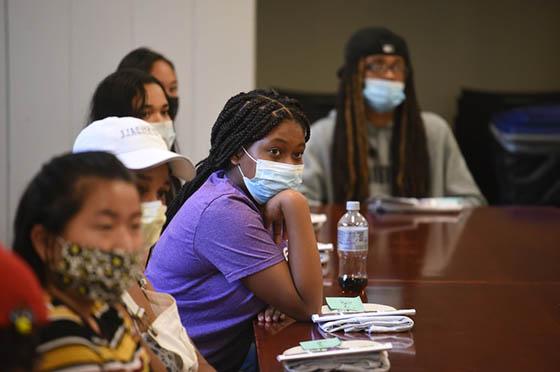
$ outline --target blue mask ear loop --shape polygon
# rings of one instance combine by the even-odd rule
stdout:
[[[246,155],[250,158],[256,163],[257,163],[257,160],[252,157],[244,147],[242,147],[242,148]],[[237,165],[237,166],[243,178],[246,178],[243,173],[241,169],[240,164]]]

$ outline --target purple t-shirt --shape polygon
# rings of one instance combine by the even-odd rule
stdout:
[[[157,290],[171,294],[176,300],[182,322],[191,338],[208,361],[219,370],[238,368],[245,357],[252,340],[251,320],[267,306],[244,286],[241,279],[274,265],[284,260],[281,248],[275,244],[270,233],[264,226],[263,219],[255,203],[240,189],[231,182],[223,171],[217,171],[186,201],[164,232],[154,249],[145,274]]]

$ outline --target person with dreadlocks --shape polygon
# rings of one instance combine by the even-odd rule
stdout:
[[[322,302],[322,278],[320,262],[306,197],[294,189],[302,182],[303,154],[310,132],[309,123],[296,101],[271,91],[258,90],[239,94],[229,99],[212,128],[209,156],[198,164],[196,177],[184,187],[169,208],[168,217],[169,223],[154,249],[146,271],[147,276],[157,290],[169,293],[176,298],[183,323],[194,342],[206,359],[218,370],[239,370],[252,343],[252,321],[255,317],[265,321],[277,320],[280,312],[298,320],[310,320],[311,314],[319,312]],[[289,239],[289,262],[285,260],[282,249],[284,236]]]
[[[340,203],[350,200],[365,200],[372,197],[396,196],[401,197],[461,197],[464,204],[473,206],[486,203],[467,167],[452,133],[446,121],[436,114],[420,111],[413,80],[413,70],[409,53],[405,40],[386,28],[372,27],[359,30],[348,41],[345,51],[345,63],[339,72],[340,81],[337,102],[337,110],[313,125],[313,135],[305,152],[304,193],[314,203]]]

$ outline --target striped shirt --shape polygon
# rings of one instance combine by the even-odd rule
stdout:
[[[41,355],[41,359],[39,367],[39,371],[117,371],[150,371],[149,356],[137,337],[132,334],[130,319],[115,308],[103,303],[96,303],[92,306],[91,315],[99,328],[100,334],[96,333],[76,312],[57,299],[53,299],[48,304],[48,315],[50,324],[41,330],[41,342],[38,350]]]

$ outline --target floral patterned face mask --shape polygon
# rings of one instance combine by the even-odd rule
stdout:
[[[61,247],[61,257],[51,268],[55,285],[61,289],[68,290],[93,300],[97,300],[112,304],[119,302],[122,293],[128,289],[133,282],[141,277],[141,265],[137,254],[132,252],[125,252],[120,250],[106,251],[90,247],[84,247],[74,243],[59,239]]]

